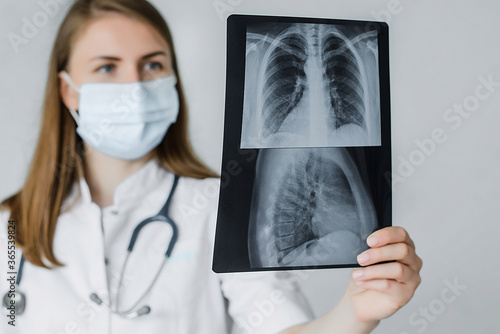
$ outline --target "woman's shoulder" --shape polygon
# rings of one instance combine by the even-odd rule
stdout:
[[[199,179],[188,177],[180,177],[176,192],[179,196],[174,198],[173,207],[172,209],[185,221],[189,221],[194,223],[197,225],[204,221],[209,221],[211,225],[215,220],[216,214],[217,214],[219,194],[220,180],[217,178],[211,178]]]
[[[8,215],[10,214],[10,210],[4,205],[0,205],[0,217],[3,217],[4,215]]]
[[[190,198],[201,198],[207,201],[211,202],[215,202],[218,200],[220,184],[220,178],[208,178],[200,179],[189,177],[181,177],[179,181],[179,185],[181,185],[182,191],[186,193],[191,194]]]
[[[181,176],[180,179],[184,181],[183,182],[192,187],[198,187],[206,185],[206,184],[210,184],[217,185],[217,189],[219,187],[220,183],[220,178],[213,177],[201,178],[197,178],[186,176]]]
[[[7,228],[9,223],[10,215],[10,211],[8,208],[1,206],[0,207],[0,236],[4,236],[7,235]]]

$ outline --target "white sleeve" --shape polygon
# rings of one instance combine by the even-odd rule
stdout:
[[[276,334],[288,328],[313,320],[314,316],[309,303],[297,284],[304,275],[299,271],[290,272],[286,271],[261,271],[257,272],[231,273],[217,274],[220,284],[222,293],[229,303],[228,312],[233,321],[233,329],[232,334]],[[213,226],[211,230],[211,255],[213,253],[216,225],[218,195],[215,200],[209,220]]]
[[[219,274],[222,292],[229,302],[228,311],[234,322],[236,333],[253,334],[275,334],[293,326],[314,320],[313,313],[305,297],[300,290],[297,284],[297,276],[280,270],[279,272],[260,272]]]

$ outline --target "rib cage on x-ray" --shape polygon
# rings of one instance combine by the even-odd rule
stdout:
[[[265,70],[264,88],[262,94],[263,105],[262,110],[263,119],[262,124],[263,136],[267,137],[274,133],[278,132],[281,126],[287,117],[297,105],[300,101],[306,89],[307,81],[305,70],[305,65],[307,58],[307,52],[308,44],[306,39],[300,34],[294,32],[283,37],[279,41],[271,53],[266,65]]]
[[[248,239],[249,256],[252,267],[307,266],[356,263],[356,257],[365,247],[364,239],[375,229],[377,224],[375,210],[359,172],[345,148],[310,148],[308,149],[273,149],[261,150],[258,156],[251,208]]]
[[[293,24],[282,31],[274,38],[260,34],[248,34],[247,43],[260,40],[261,50],[265,49],[256,85],[256,102],[255,111],[244,109],[244,119],[242,139],[242,147],[267,148],[294,147],[335,147],[380,145],[379,123],[374,122],[380,113],[378,83],[378,71],[367,71],[366,66],[377,68],[376,31],[370,31],[349,38],[336,26],[319,24]],[[245,114],[255,114],[254,121],[255,131],[249,130],[250,116]],[[247,85],[252,86],[251,79],[247,78]]]
[[[318,25],[309,30],[301,29],[295,29],[281,37],[273,48],[265,68],[265,75],[263,91],[263,128],[264,136],[268,136],[272,133],[276,133],[285,119],[300,101],[307,87],[311,84],[306,77],[305,67],[308,57],[314,58],[311,62],[309,73],[312,81],[322,81],[328,94],[329,109],[326,117],[330,129],[335,130],[344,125],[354,124],[365,128],[364,114],[365,110],[363,80],[358,62],[351,47],[345,37],[337,32],[331,32],[320,34]]]
[[[366,129],[363,80],[360,69],[360,65],[348,43],[343,36],[335,33],[330,33],[322,38],[322,59],[325,70],[324,75],[327,88],[330,94],[329,99],[331,111],[327,118],[330,128],[335,130],[347,124],[354,124]]]

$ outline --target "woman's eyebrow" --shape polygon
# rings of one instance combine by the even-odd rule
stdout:
[[[102,55],[91,58],[91,61],[100,60],[120,61],[122,59],[120,58],[115,56],[111,56]],[[158,55],[162,55],[167,56],[166,52],[162,51],[158,51],[146,55],[140,58],[142,59],[142,60],[151,58]]]
[[[158,55],[164,55],[165,57],[167,56],[166,52],[162,51],[156,51],[158,52],[154,52],[146,55],[141,58],[142,59],[148,59]]]
[[[111,56],[96,56],[91,59],[91,61],[100,60],[105,60],[120,61],[121,59],[122,58]]]

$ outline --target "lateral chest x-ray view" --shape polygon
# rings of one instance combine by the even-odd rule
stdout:
[[[213,268],[215,272],[346,267],[357,266],[356,256],[367,248],[366,237],[377,229],[391,225],[391,187],[384,175],[390,174],[391,159],[387,25],[376,22],[235,15],[228,20],[227,86],[223,162]]]

